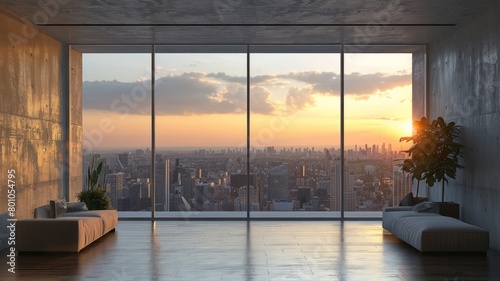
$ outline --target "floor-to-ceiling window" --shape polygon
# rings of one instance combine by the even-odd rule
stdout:
[[[291,217],[304,215],[306,211],[328,216],[338,216],[340,211],[338,188],[340,181],[335,172],[334,161],[339,157],[340,137],[340,47],[334,46],[250,46],[250,114],[251,176],[254,183],[251,196],[252,211],[269,211],[275,214],[252,213],[252,217],[259,216],[278,216]]]
[[[399,137],[411,134],[412,60],[411,48],[384,46],[367,50],[356,46],[274,46],[159,46],[131,46],[136,52],[126,52],[127,48],[106,46],[106,52],[95,52],[104,47],[84,48],[83,61],[84,169],[99,161],[104,161],[106,168],[102,180],[112,201],[112,206],[120,211],[120,216],[149,217],[153,209],[155,217],[221,217],[252,218],[309,217],[330,218],[380,216],[382,207],[396,204],[412,188],[408,176],[401,174],[399,168],[405,143],[399,143]],[[151,82],[154,69],[154,86]]]
[[[402,152],[408,144],[399,142],[400,137],[411,135],[412,105],[412,54],[406,52],[396,53],[389,49],[384,52],[364,52],[359,48],[347,46],[345,56],[344,81],[345,85],[344,98],[344,120],[345,124],[344,135],[345,146],[344,183],[344,210],[347,216],[366,216],[372,212],[380,212],[384,206],[397,205],[402,198],[411,190],[411,179],[400,171],[401,159],[407,156]]]
[[[88,171],[96,167],[99,162],[103,162],[103,169],[98,183],[104,188],[111,201],[111,207],[120,211],[143,211],[147,212],[151,210],[150,191],[151,185],[151,55],[149,46],[100,46],[96,48],[83,46],[83,64],[83,87],[82,91],[83,113],[83,182],[86,189]]]
[[[170,216],[166,211],[177,212],[183,216],[197,215],[201,216],[216,212],[233,212],[243,211],[239,195],[240,182],[246,183],[246,163],[247,75],[247,65],[246,46],[156,46],[155,52],[156,76],[155,84],[156,156],[156,211],[161,211],[156,216]],[[240,212],[237,216],[246,217]]]

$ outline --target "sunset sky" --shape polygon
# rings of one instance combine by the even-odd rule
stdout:
[[[246,143],[246,54],[156,54],[156,147],[244,147]],[[340,54],[250,54],[251,82],[250,100],[251,110],[251,145],[257,147],[273,146],[282,147],[314,146],[319,149],[323,147],[338,147],[340,143]],[[151,146],[151,106],[150,83],[151,59],[149,54],[84,54],[83,66],[84,146],[88,150],[114,148],[146,148]],[[391,143],[394,150],[400,149],[399,137],[411,135],[411,54],[345,54],[345,138],[347,147]]]

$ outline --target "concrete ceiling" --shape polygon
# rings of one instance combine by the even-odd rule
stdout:
[[[341,0],[327,1],[305,0],[164,0],[91,0],[87,1],[79,0],[1,0],[0,4],[23,18],[36,23],[42,29],[62,41],[73,44],[336,44],[340,43],[361,45],[372,44],[425,44],[435,38],[451,32],[460,25],[483,12],[491,5],[495,5],[497,0]]]

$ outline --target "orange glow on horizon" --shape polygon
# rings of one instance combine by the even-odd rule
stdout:
[[[246,114],[183,116],[156,116],[156,147],[246,147]],[[338,118],[324,118],[297,116],[285,117],[267,116],[255,114],[251,116],[251,133],[250,138],[252,147],[265,147],[269,146],[284,147],[339,147],[340,143],[339,122]],[[129,116],[122,120],[119,115],[94,113],[85,117],[84,144],[90,142],[94,147],[105,148],[151,147],[151,129],[150,116]],[[411,135],[411,121],[373,120],[365,119],[363,120],[346,120],[345,142],[347,147],[373,145],[392,144],[393,148],[407,145],[399,142],[400,137]],[[99,129],[104,120],[109,123],[108,130]]]

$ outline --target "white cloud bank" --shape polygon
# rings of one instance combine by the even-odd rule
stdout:
[[[157,80],[155,90],[156,114],[163,115],[193,115],[239,113],[246,112],[247,101],[246,96],[246,77],[231,76],[221,72],[213,73],[190,72],[179,75],[170,75]],[[332,72],[292,72],[281,75],[264,75],[251,77],[251,113],[270,115],[280,113],[290,114],[315,105],[315,95],[330,96],[338,96],[340,87],[340,76]],[[113,111],[132,114],[150,114],[151,100],[150,96],[151,80],[142,80],[132,83],[113,81],[84,81],[83,86],[83,104],[84,110],[92,110]],[[366,99],[375,94],[384,93],[394,88],[411,85],[411,74],[404,73],[392,74],[377,73],[369,74],[352,73],[345,76],[345,91],[347,96],[357,99]],[[278,102],[270,89],[276,86],[285,87],[285,96]]]

